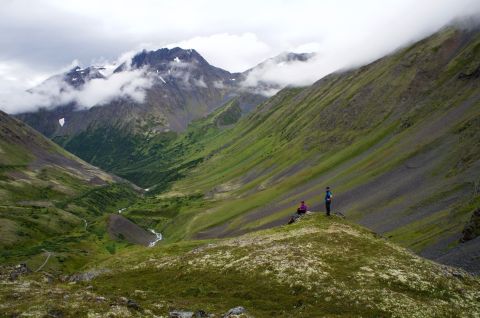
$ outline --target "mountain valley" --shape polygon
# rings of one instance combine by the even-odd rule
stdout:
[[[477,317],[480,305],[480,29],[449,26],[428,37],[363,66],[339,70],[308,86],[287,86],[261,81],[253,88],[245,84],[249,76],[268,65],[308,62],[312,54],[282,54],[242,73],[231,73],[208,63],[196,50],[176,48],[139,52],[109,73],[102,67],[74,68],[31,89],[41,91],[60,81],[62,89],[73,93],[135,71],[149,81],[143,102],[125,96],[86,109],[71,101],[33,112],[11,115],[0,112],[0,312],[5,317],[451,317]],[[333,189],[333,216],[325,217],[324,196],[327,185]],[[299,203],[305,200],[310,211],[293,224],[287,224]]]

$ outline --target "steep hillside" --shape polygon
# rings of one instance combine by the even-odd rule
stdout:
[[[1,268],[0,311],[10,316],[97,317],[207,317],[211,314],[219,317],[476,317],[480,309],[480,280],[464,272],[423,259],[364,229],[335,217],[330,219],[318,214],[306,217],[296,224],[245,235],[232,239],[184,242],[147,249],[142,248],[128,249],[76,275],[65,277],[43,274],[25,274],[13,281],[8,280],[11,268]],[[234,308],[238,316],[227,313]]]
[[[153,193],[158,193],[166,189],[170,183],[186,176],[190,170],[196,166],[206,158],[202,156],[198,157],[198,153],[217,140],[219,135],[227,133],[242,116],[242,111],[237,98],[236,97],[204,118],[192,122],[184,133],[177,135],[172,133],[159,135],[144,143],[142,148],[136,153],[130,154],[131,162],[127,162],[116,170],[117,174],[139,185],[149,189]]]
[[[106,214],[135,201],[138,195],[130,185],[90,165],[67,152],[26,125],[0,111],[0,251],[0,262],[9,262],[28,261],[33,265],[40,264],[48,253],[55,252],[55,256],[50,261],[51,268],[72,268],[82,265],[88,258],[90,253],[100,253],[110,254],[104,244],[113,244],[107,238],[103,219]]]
[[[208,134],[199,133],[196,150],[181,158],[181,162],[202,161],[172,186],[171,192],[150,200],[160,202],[175,198],[188,204],[184,207],[180,206],[164,225],[167,241],[187,237],[211,238],[235,235],[284,223],[300,200],[306,200],[314,210],[321,211],[325,186],[331,186],[335,195],[334,210],[343,212],[348,217],[430,258],[462,266],[473,271],[479,271],[478,238],[465,243],[459,243],[463,228],[480,201],[477,189],[480,176],[478,147],[480,106],[480,81],[478,75],[480,56],[480,36],[478,30],[461,30],[450,28],[364,67],[327,76],[310,87],[285,89],[261,105],[232,128]],[[162,209],[147,209],[157,217],[162,217]],[[464,256],[458,251],[465,248]]]

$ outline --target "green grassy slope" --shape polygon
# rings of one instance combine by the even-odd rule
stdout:
[[[108,247],[114,244],[106,234],[104,216],[132,203],[138,199],[138,195],[129,184],[115,181],[113,177],[73,156],[29,127],[14,119],[4,113],[0,113],[0,263],[26,262],[33,267],[41,265],[45,258],[45,253],[50,252],[55,254],[48,263],[49,268],[73,270],[83,265],[94,254],[110,254]]]
[[[167,197],[188,197],[188,206],[180,206],[163,226],[167,239],[176,240],[187,237],[215,237],[228,236],[284,223],[299,201],[304,199],[317,211],[321,211],[324,187],[332,185],[335,196],[335,208],[357,221],[431,258],[443,255],[456,246],[464,225],[480,200],[473,186],[480,178],[478,143],[480,107],[480,83],[478,76],[480,53],[480,36],[478,31],[467,31],[450,28],[362,68],[330,75],[310,87],[285,89],[261,105],[232,128],[203,131],[200,122],[178,141],[180,159],[178,165],[196,162],[184,177],[174,183],[170,192],[152,200],[163,200]],[[192,201],[192,195],[204,198]],[[161,217],[162,210],[157,208],[157,216]]]
[[[191,160],[185,160],[201,148],[197,143],[201,138],[202,143],[206,143],[209,136],[224,130],[239,120],[242,114],[237,98],[233,99],[202,120],[194,121],[184,134],[180,134],[173,132],[161,132],[141,134],[136,134],[122,126],[100,127],[93,127],[70,138],[56,137],[52,140],[64,146],[66,150],[77,153],[84,159],[91,163],[127,179],[146,188],[155,185],[156,191],[161,191],[171,182],[184,177],[183,172],[197,165],[203,159]]]
[[[188,171],[204,160],[206,155],[203,151],[207,145],[211,148],[217,137],[223,134],[241,118],[241,110],[236,99],[233,99],[206,117],[201,120],[193,121],[184,134],[166,133],[157,135],[149,139],[135,140],[137,150],[126,156],[114,156],[118,159],[112,172],[146,188],[150,187],[153,192],[161,192],[172,182],[185,177]],[[128,158],[129,162],[124,162],[122,158]],[[128,141],[128,137],[122,136]]]
[[[7,282],[8,269],[4,268],[0,273],[0,311],[10,315],[41,316],[55,313],[67,317],[166,317],[174,310],[196,311],[202,310],[220,317],[232,307],[243,306],[247,311],[245,317],[475,317],[480,309],[480,281],[466,273],[421,258],[389,242],[358,226],[335,217],[329,219],[319,214],[305,217],[295,224],[249,234],[231,239],[199,241],[188,241],[160,246],[151,249],[137,248],[126,249],[107,260],[95,263],[89,271],[100,274],[90,282],[64,283],[57,276],[49,285],[40,274],[25,275],[15,282]]]

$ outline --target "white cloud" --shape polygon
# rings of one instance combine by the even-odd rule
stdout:
[[[167,45],[168,48],[179,47],[186,48],[193,48],[199,52],[207,61],[216,66],[233,72],[238,71],[243,71],[253,66],[252,61],[259,62],[271,57],[275,53],[269,45],[261,40],[253,33],[245,33],[238,35],[226,33],[221,33],[208,36],[201,36],[178,42],[172,43]]]
[[[123,52],[128,51],[121,60],[126,60],[141,48],[156,49],[169,44],[196,49],[213,65],[232,71],[242,71],[284,51],[307,52],[314,51],[318,53],[316,58],[307,64],[292,64],[280,69],[264,69],[257,77],[264,80],[273,80],[280,84],[304,85],[312,82],[337,69],[366,63],[410,42],[431,34],[456,17],[480,13],[480,0],[363,0],[300,0],[296,1],[276,0],[255,1],[191,0],[162,1],[150,0],[107,0],[101,1],[91,0],[75,1],[53,0],[17,0],[3,2],[0,14],[0,108],[14,112],[29,106],[18,100],[26,100],[21,91],[36,85],[42,80],[58,72],[61,67],[76,58],[86,65],[108,63],[106,74],[111,74],[118,63],[109,63]],[[134,97],[138,93],[134,88],[122,86],[124,91],[129,91]],[[109,98],[110,94],[102,94],[92,91],[91,96]],[[90,98],[76,97],[88,104],[92,104]]]
[[[214,81],[213,84],[214,87],[220,89],[226,88],[225,87],[225,85],[220,81]]]
[[[330,64],[326,61],[314,56],[308,62],[296,61],[278,63],[272,59],[265,62],[255,68],[250,72],[245,80],[240,84],[244,87],[267,96],[272,96],[281,88],[290,85],[302,86],[310,84],[314,81],[322,76],[322,72],[325,75],[336,70],[337,65]],[[314,72],[312,68],[317,68]]]
[[[145,90],[153,85],[153,78],[150,76],[145,74],[143,70],[131,70],[112,74],[112,75],[106,79],[95,79],[88,81],[80,91],[72,91],[72,95],[73,99],[82,106],[86,107],[90,107],[107,103],[112,100],[119,97],[124,98],[128,97],[138,102],[143,102],[145,97]]]
[[[194,79],[193,81],[195,86],[203,88],[207,88],[208,87],[203,78],[203,76],[198,79]]]
[[[337,70],[353,68],[369,63],[413,42],[421,39],[431,34],[452,21],[452,16],[464,16],[468,15],[469,19],[460,19],[454,23],[463,27],[480,22],[480,2],[466,1],[457,1],[458,6],[448,5],[450,1],[439,1],[436,8],[419,4],[414,10],[409,11],[407,6],[386,12],[375,20],[368,22],[355,21],[361,24],[357,27],[350,25],[342,30],[342,28],[325,34],[321,42],[310,42],[295,47],[290,51],[297,52],[316,52],[315,56],[307,62],[294,62],[278,65],[272,62],[266,63],[249,74],[248,79],[243,83],[245,87],[255,88],[261,81],[281,86],[293,85],[298,86],[308,85]],[[270,96],[277,91],[269,89],[265,94]]]
[[[73,102],[79,106],[88,108],[107,103],[117,98],[130,98],[137,102],[143,102],[146,94],[145,90],[151,87],[154,82],[152,75],[146,73],[141,69],[136,70],[130,70],[112,74],[105,79],[100,78],[91,80],[79,89],[74,88],[65,82],[61,76],[52,77],[33,89],[28,91],[22,90],[12,90],[7,94],[2,95],[0,99],[0,108],[9,113],[18,113],[31,111],[41,107],[48,108]]]
[[[294,47],[288,50],[289,52],[298,53],[312,53],[320,51],[322,47],[320,43],[316,42],[308,42],[310,43],[305,43],[300,45],[296,47]]]

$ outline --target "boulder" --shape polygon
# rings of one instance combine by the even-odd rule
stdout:
[[[12,281],[16,280],[20,275],[26,274],[31,272],[31,271],[25,263],[22,263],[18,265],[10,272],[9,279]]]
[[[463,243],[474,239],[480,235],[480,207],[473,212],[471,217],[469,221],[465,226],[462,232],[463,236],[459,241]]]
[[[94,270],[86,272],[73,274],[67,278],[67,281],[72,282],[87,282],[102,274],[110,271],[106,269],[101,269],[99,270]]]
[[[65,316],[63,312],[64,311],[62,311],[58,309],[50,309],[47,314],[46,317],[53,318],[63,318]]]
[[[48,273],[44,273],[43,276],[43,280],[45,283],[52,284],[54,281],[54,276]]]
[[[197,312],[196,310],[194,317],[197,318],[207,318],[211,316],[206,312],[202,310],[198,310]]]
[[[214,316],[209,314],[203,310],[199,310],[195,312],[187,311],[173,311],[169,313],[169,317],[172,318],[206,318]]]
[[[232,308],[223,316],[223,318],[227,318],[232,317],[239,315],[244,314],[246,313],[246,309],[244,307],[240,306]]]
[[[142,309],[140,307],[134,300],[128,299],[126,304],[128,308],[132,308],[133,309],[138,310]]]
[[[173,311],[169,313],[169,317],[172,318],[193,318],[195,314],[194,312],[186,311]]]

